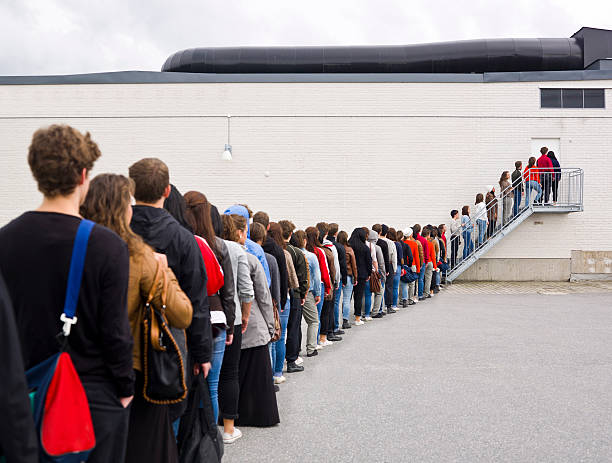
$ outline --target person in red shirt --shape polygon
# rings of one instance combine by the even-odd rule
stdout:
[[[548,151],[548,147],[542,147],[540,150],[541,156],[537,160],[536,164],[540,174],[540,182],[543,194],[543,198],[541,197],[540,202],[543,200],[545,205],[549,203],[552,184],[552,178],[551,174],[553,171],[553,164],[551,160],[547,155]]]

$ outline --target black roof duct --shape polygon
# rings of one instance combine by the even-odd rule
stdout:
[[[398,46],[346,46],[324,47],[253,47],[195,48],[176,52],[168,58],[161,71],[223,74],[294,73],[467,73],[582,70],[598,59],[609,57],[612,50],[612,31],[588,28],[583,28],[570,38],[512,39],[487,39]]]

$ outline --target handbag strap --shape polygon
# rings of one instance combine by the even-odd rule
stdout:
[[[154,280],[149,292],[146,302],[147,305],[150,304],[155,294],[156,289],[160,280],[161,273],[162,269],[162,266],[160,262],[157,262],[156,274],[155,275]],[[165,295],[163,291],[162,294],[163,302],[165,305]]]
[[[71,330],[71,326],[77,323],[77,317],[75,316],[81,284],[88,242],[92,230],[95,224],[91,220],[82,219],[79,225],[73,247],[68,279],[65,302],[63,312],[59,319],[64,323],[62,331],[65,337],[69,336]]]

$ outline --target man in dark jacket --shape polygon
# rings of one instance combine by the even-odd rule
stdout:
[[[515,171],[511,174],[512,185],[514,196],[513,215],[517,216],[520,209],[521,202],[523,189],[522,172],[522,161],[515,161]]]
[[[308,265],[301,250],[288,243],[296,226],[292,222],[285,220],[278,221],[282,231],[282,237],[286,244],[286,248],[291,257],[295,269],[299,284],[298,288],[290,291],[290,312],[287,326],[286,343],[286,350],[287,372],[290,373],[304,371],[303,365],[298,364],[299,358],[299,353],[302,342],[301,322],[302,318],[302,308],[307,294],[309,290],[309,274]]]
[[[35,463],[39,462],[37,440],[24,372],[24,368],[11,301],[3,279],[0,273],[0,361],[3,371],[3,379],[0,383],[0,443],[0,455],[4,455],[7,459],[8,463],[13,462]]]
[[[198,374],[201,369],[206,377],[209,371],[212,352],[212,333],[208,298],[206,289],[207,277],[203,260],[198,246],[193,235],[179,224],[163,207],[164,199],[170,195],[169,173],[166,164],[156,158],[146,158],[135,163],[129,169],[129,174],[135,183],[134,196],[137,204],[133,208],[131,227],[143,240],[157,251],[166,255],[169,267],[173,270],[182,289],[189,298],[193,307],[193,317],[191,325],[187,330],[187,344],[189,348],[189,358],[194,367],[194,374]],[[173,331],[179,345],[183,345],[180,330]]]
[[[341,282],[335,293],[334,306],[334,335],[345,334],[340,328],[340,303],[342,299],[343,288],[346,286],[348,274],[346,256],[346,251],[343,245],[339,244],[336,240],[339,229],[338,223],[330,223],[327,236],[327,239],[332,242],[337,251],[341,278]]]
[[[386,297],[388,281],[391,276],[391,282],[393,277],[392,272],[392,264],[391,262],[388,244],[382,235],[383,227],[381,224],[376,224],[372,226],[372,230],[378,234],[378,240],[376,241],[376,245],[380,246],[383,254],[383,258],[385,266],[385,275],[381,275],[381,282],[383,286],[383,291]],[[384,303],[380,308],[374,307],[372,310],[373,313],[377,313],[384,314]],[[395,312],[393,309],[387,313]]]

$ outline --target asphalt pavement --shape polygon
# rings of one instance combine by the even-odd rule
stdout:
[[[539,294],[465,294],[448,290],[430,300],[347,331],[344,340],[321,350],[318,357],[304,359],[305,372],[289,374],[277,396],[282,423],[272,428],[242,428],[244,437],[226,448],[225,462],[545,462],[612,461],[612,293],[555,295]]]

